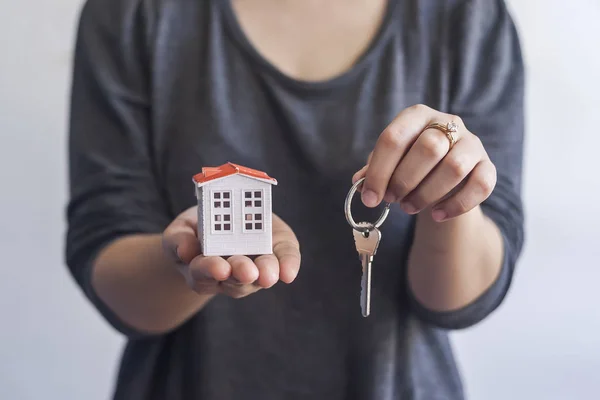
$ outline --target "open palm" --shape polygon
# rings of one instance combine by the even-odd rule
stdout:
[[[260,255],[253,259],[248,256],[236,255],[226,258],[218,256],[205,256],[201,254],[197,231],[197,207],[193,206],[182,213],[167,227],[163,234],[163,245],[167,255],[175,261],[189,286],[200,294],[217,294],[221,293],[236,298],[242,298],[259,290],[270,288],[280,280],[288,284],[294,281],[299,271],[301,259],[298,240],[290,227],[277,215],[273,215],[272,225],[273,235],[273,254]]]

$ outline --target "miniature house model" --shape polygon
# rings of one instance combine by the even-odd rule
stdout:
[[[196,187],[196,195],[198,202],[198,235],[204,256],[252,255],[272,254],[272,198],[271,193],[272,185],[276,185],[277,181],[263,172],[230,163],[217,167],[203,168],[202,172],[192,177]]]

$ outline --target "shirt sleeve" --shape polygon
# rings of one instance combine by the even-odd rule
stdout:
[[[98,253],[110,242],[125,235],[159,233],[169,224],[170,217],[156,178],[151,141],[149,86],[149,65],[146,61],[142,2],[130,0],[87,0],[81,12],[75,47],[71,98],[69,142],[69,173],[70,195],[67,210],[66,261],[72,275],[85,294],[112,326],[126,335],[136,335],[135,331],[126,325],[98,298],[91,283],[93,261]]]
[[[468,0],[461,4],[450,19],[449,29],[448,59],[450,64],[451,88],[449,112],[461,117],[467,128],[480,138],[497,170],[497,184],[489,198],[481,204],[482,212],[496,224],[502,235],[504,252],[501,270],[493,285],[473,302],[460,310],[441,313],[426,309],[411,295],[413,305],[419,316],[431,323],[444,329],[460,329],[470,327],[481,321],[498,308],[503,301],[511,284],[516,263],[522,249],[524,240],[524,217],[521,193],[524,135],[524,67],[518,35],[513,21],[503,0]]]

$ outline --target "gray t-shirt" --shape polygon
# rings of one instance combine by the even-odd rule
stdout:
[[[446,331],[470,327],[494,311],[506,295],[523,241],[523,213],[520,194],[523,141],[523,66],[518,37],[502,0],[391,0],[379,34],[351,70],[326,82],[300,82],[282,74],[255,50],[244,35],[228,0],[88,0],[83,10],[76,44],[70,135],[71,196],[68,211],[67,262],[77,282],[106,319],[128,337],[114,396],[118,400],[349,399],[457,400],[465,397]],[[456,312],[438,313],[426,309],[416,301],[407,287],[406,264],[416,221],[395,205],[382,228],[383,238],[374,263],[371,317],[362,318],[359,305],[361,267],[342,207],[354,173],[363,166],[381,131],[404,107],[419,103],[461,116],[469,129],[480,137],[498,170],[498,186],[481,207],[501,228],[506,252],[501,274],[493,286],[474,303]],[[273,210],[292,226],[300,242],[303,259],[300,275],[292,285],[279,284],[240,300],[219,296],[175,332],[150,337],[127,326],[99,300],[90,284],[91,260],[103,246],[120,236],[139,233],[160,233],[177,214],[196,203],[191,177],[205,166],[217,166],[229,161],[266,172],[280,182],[273,190]],[[365,209],[357,200],[354,208],[357,220],[373,220],[381,210]]]

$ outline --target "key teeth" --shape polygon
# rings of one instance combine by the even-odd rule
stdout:
[[[361,302],[361,313],[363,317],[368,317],[370,314],[370,307],[372,290],[371,273],[371,264],[376,253],[381,239],[381,233],[377,228],[373,228],[365,235],[357,230],[353,230],[354,242],[359,255],[359,259],[362,265],[361,290],[360,298]],[[366,223],[360,223],[357,225],[363,227],[371,225],[371,224]]]
[[[364,305],[363,307],[365,300],[364,298],[366,294],[365,291],[365,283],[364,278],[363,280],[361,276],[361,283],[360,302],[361,312],[364,317],[365,312],[364,307]],[[363,273],[364,275],[364,270]]]
[[[367,294],[365,284],[365,279],[361,279],[361,312],[363,317],[368,317],[370,313],[370,310],[366,309],[365,309],[364,305],[366,302],[366,298]]]

